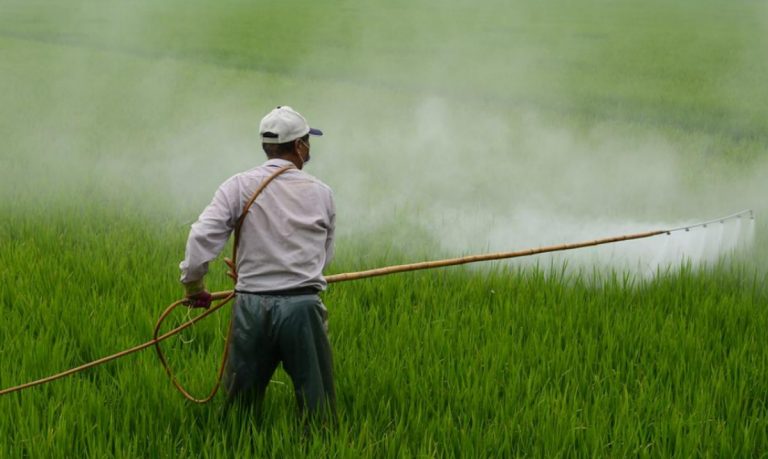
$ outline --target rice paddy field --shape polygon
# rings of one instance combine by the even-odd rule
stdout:
[[[260,413],[243,407],[224,413],[222,394],[203,407],[187,403],[173,388],[151,350],[27,391],[0,397],[0,457],[767,457],[768,451],[768,227],[764,222],[768,184],[768,5],[759,1],[692,0],[396,1],[99,1],[0,1],[0,389],[43,377],[149,340],[159,312],[183,293],[177,279],[188,229],[223,179],[263,162],[257,130],[259,119],[275,105],[290,104],[327,134],[312,141],[312,161],[306,168],[336,190],[338,252],[328,274],[497,250],[511,250],[612,235],[611,230],[643,231],[749,208],[756,211],[755,238],[740,252],[698,264],[683,256],[644,275],[599,259],[592,264],[580,253],[396,275],[332,285],[322,296],[329,310],[339,416],[337,427],[308,436],[297,419],[291,380],[279,369]],[[228,308],[164,344],[175,373],[194,394],[204,395],[213,383],[228,321]],[[211,290],[230,290],[223,262],[216,261],[207,280]],[[197,313],[178,312],[169,319],[169,328]]]

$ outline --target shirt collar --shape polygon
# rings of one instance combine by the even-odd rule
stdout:
[[[268,159],[264,164],[263,162],[263,166],[275,166],[280,167],[284,166],[293,165],[294,164],[290,161],[284,159],[278,158]]]

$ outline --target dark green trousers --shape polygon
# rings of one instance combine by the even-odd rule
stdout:
[[[269,382],[277,366],[281,362],[293,383],[299,410],[311,417],[335,417],[335,395],[333,383],[331,348],[327,336],[327,310],[317,295],[279,296],[238,293],[232,313],[232,333],[224,382],[229,402],[253,403],[260,405]]]

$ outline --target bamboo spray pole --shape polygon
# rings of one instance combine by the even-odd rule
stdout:
[[[531,256],[544,253],[570,250],[656,236],[667,233],[666,229],[635,234],[626,235],[577,243],[552,246],[519,251],[482,254],[469,256],[385,267],[363,271],[338,274],[325,277],[328,283],[343,282],[412,271],[438,268],[478,262]],[[0,390],[0,396],[15,392],[54,381],[106,363],[142,350],[152,346],[157,346],[160,342],[177,334],[221,308],[234,297],[234,290],[211,293],[213,299],[221,301],[199,316],[149,341],[122,351],[56,374],[20,385]],[[182,299],[171,304],[161,315],[155,330],[158,334],[159,326],[172,310],[183,303]],[[191,401],[200,403],[211,399],[213,394],[203,399],[195,399],[179,385],[171,374],[172,383]],[[168,369],[162,353],[159,353],[161,361]]]
[[[414,271],[441,268],[479,262],[525,257],[546,253],[571,250],[625,241],[647,238],[669,233],[668,229],[645,232],[606,238],[576,243],[564,244],[529,249],[518,251],[488,253],[445,259],[390,266],[356,272],[351,272],[331,275],[324,278],[328,284],[369,278]],[[222,299],[232,294],[232,290],[211,293],[214,299]]]

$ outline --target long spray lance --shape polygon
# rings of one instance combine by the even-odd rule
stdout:
[[[673,232],[690,231],[696,228],[705,228],[709,225],[736,219],[747,218],[754,220],[754,211],[744,210],[724,217],[677,228],[657,230],[574,243],[549,246],[510,252],[499,252],[384,267],[363,271],[338,274],[325,277],[328,283],[336,283],[413,271],[446,267],[486,261],[518,258],[553,252],[558,252],[672,234]],[[230,336],[228,332],[221,364],[214,387],[206,397],[197,399],[181,386],[173,374],[159,345],[163,341],[181,332],[220,309],[235,297],[235,292],[231,290],[212,293],[212,298],[220,301],[200,315],[165,333],[160,334],[162,324],[175,308],[183,304],[185,300],[179,300],[168,306],[160,316],[155,327],[152,340],[122,351],[47,377],[16,386],[0,390],[0,396],[8,394],[57,380],[137,352],[155,345],[159,358],[173,385],[189,400],[196,403],[206,403],[214,397],[219,387],[227,357],[227,352]],[[239,239],[240,225],[252,204],[269,182],[293,167],[289,166],[280,169],[265,179],[255,192],[246,206],[235,230],[235,241]],[[237,244],[234,243],[233,260],[235,260]]]
[[[369,270],[332,275],[325,278],[328,283],[349,281],[413,271],[446,267],[479,262],[525,257],[547,253],[565,251],[651,237],[683,231],[688,232],[697,228],[706,228],[710,225],[717,223],[724,223],[728,221],[743,218],[754,220],[754,211],[749,209],[715,219],[670,229],[644,232],[575,243],[555,245],[510,252],[500,252],[474,255],[440,260],[428,261],[384,267]],[[234,291],[219,291],[211,294],[216,299],[224,299]]]

